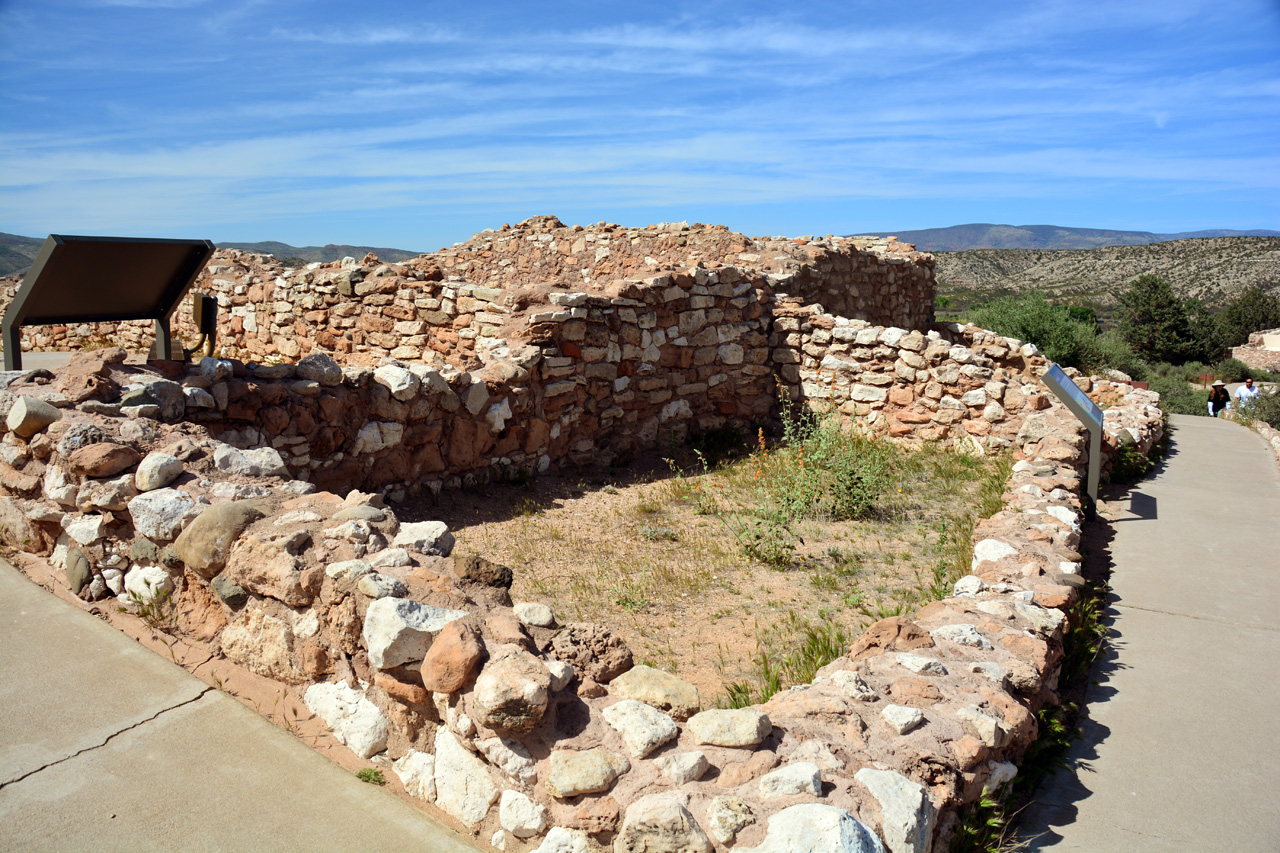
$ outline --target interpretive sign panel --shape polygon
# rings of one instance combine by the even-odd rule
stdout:
[[[1043,376],[1045,383],[1063,403],[1090,431],[1090,441],[1087,492],[1090,499],[1096,501],[1100,476],[1103,421],[1103,412],[1065,373],[1055,362]]]
[[[21,326],[103,322],[137,319],[154,319],[157,328],[156,353],[159,358],[172,358],[168,329],[168,318],[214,252],[214,244],[207,240],[131,238],[49,235],[13,299],[3,319],[3,334],[5,370],[16,370],[21,368],[20,331]]]

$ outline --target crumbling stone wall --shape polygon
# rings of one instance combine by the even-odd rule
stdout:
[[[545,304],[552,289],[598,295],[622,282],[731,266],[763,294],[781,293],[827,306],[830,311],[884,325],[923,327],[932,321],[935,286],[933,258],[891,238],[750,238],[722,227],[665,223],[634,230],[606,223],[567,227],[553,217],[535,217],[512,228],[482,232],[466,242],[399,264],[382,264],[374,257],[291,270],[272,258],[234,250],[218,250],[193,289],[214,294],[222,306],[218,345],[224,354],[256,361],[298,358],[315,350],[327,352],[340,362],[374,364],[386,356],[407,361],[447,361],[466,370],[484,360],[488,351],[502,348],[512,327],[521,328],[520,314]],[[145,322],[24,328],[23,349],[72,349],[108,343],[143,352],[151,346],[151,325]],[[189,308],[183,306],[173,317],[175,335],[195,343]],[[0,281],[0,311],[7,307],[18,280]]]
[[[1254,369],[1280,372],[1280,329],[1272,329],[1252,333],[1247,343],[1232,349],[1231,356]]]

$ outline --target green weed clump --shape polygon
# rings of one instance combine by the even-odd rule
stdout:
[[[741,708],[764,702],[780,691],[794,685],[810,683],[822,667],[842,656],[854,638],[840,623],[833,620],[811,621],[789,610],[786,618],[774,625],[764,628],[756,626],[756,654],[752,661],[753,667],[749,677],[726,685],[728,708]]]
[[[380,786],[386,784],[386,780],[381,770],[376,768],[363,768],[355,774],[358,779],[363,782]]]

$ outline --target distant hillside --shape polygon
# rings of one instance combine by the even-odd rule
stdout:
[[[321,247],[296,247],[280,242],[269,241],[254,243],[217,243],[218,248],[235,248],[263,254],[270,254],[280,259],[289,258],[300,258],[308,262],[328,262],[350,256],[360,260],[369,252],[373,252],[381,261],[396,262],[416,257],[420,252],[388,248],[340,245],[328,245]],[[23,272],[30,266],[46,238],[36,238],[0,233],[0,276]]]
[[[1139,231],[1125,231],[1068,227],[1049,225],[1029,225],[1019,226],[977,223],[934,229],[872,232],[880,236],[895,235],[902,241],[913,243],[921,251],[938,252],[977,249],[1043,249],[1056,250],[1089,249],[1107,246],[1132,246],[1187,239],[1252,236],[1280,237],[1280,231],[1257,230],[1247,231],[1213,230],[1167,234]]]
[[[1163,276],[1183,295],[1204,300],[1211,307],[1219,306],[1250,283],[1269,283],[1280,287],[1280,236],[1272,237],[1226,237],[1184,240],[1083,250],[987,249],[935,253],[939,295],[951,298],[948,313],[961,310],[986,299],[1032,288],[1043,291],[1051,300],[1105,308],[1115,304],[1117,293],[1140,274],[1153,273]]]
[[[44,238],[32,238],[4,233],[0,233],[0,275],[7,275],[24,270],[31,264],[44,242]]]
[[[247,243],[224,242],[215,244],[220,248],[233,248],[261,254],[269,254],[279,259],[292,258],[300,258],[308,262],[329,262],[349,256],[359,260],[371,251],[383,262],[397,262],[417,257],[421,252],[389,248],[341,245],[330,244],[322,247],[297,247],[274,241]]]

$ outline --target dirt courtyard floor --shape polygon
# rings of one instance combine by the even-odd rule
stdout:
[[[624,469],[600,469],[539,476],[521,484],[493,484],[396,507],[403,521],[434,519],[446,522],[458,540],[454,554],[476,553],[514,569],[513,601],[540,601],[553,607],[560,622],[588,621],[608,625],[630,645],[637,660],[675,673],[699,687],[705,706],[725,701],[728,684],[761,680],[761,660],[779,660],[817,633],[827,642],[849,644],[870,621],[911,610],[932,599],[950,576],[957,550],[965,550],[981,492],[1000,471],[1000,460],[968,457],[941,450],[901,452],[889,488],[869,518],[858,520],[804,519],[792,525],[793,536],[777,536],[787,554],[776,568],[744,555],[742,545],[752,519],[750,482],[755,456],[742,456],[717,469],[682,451],[678,468],[654,453],[637,459]]]

